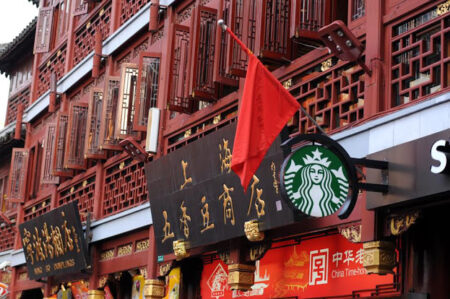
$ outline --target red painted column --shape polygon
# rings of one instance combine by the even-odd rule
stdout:
[[[17,113],[15,130],[14,139],[19,140],[21,139],[22,121],[23,120],[24,104],[20,103],[17,107]]]
[[[157,270],[157,256],[155,239],[154,228],[152,224],[149,229],[149,246],[148,255],[147,270],[147,274],[149,279],[156,279],[157,275],[158,275]]]
[[[120,9],[120,5],[121,1],[119,0],[112,0],[111,21],[110,19],[110,36],[119,26],[119,21]]]
[[[96,166],[96,178],[95,182],[94,199],[93,215],[93,219],[100,219],[102,216],[102,211],[101,206],[102,208],[103,192],[103,187],[104,167],[103,169],[104,164],[99,161]]]
[[[364,116],[367,118],[385,109],[384,77],[385,67],[384,54],[384,30],[382,21],[384,1],[382,0],[372,0],[370,1],[366,1],[366,16],[367,20],[366,45],[365,55],[366,63],[372,72],[372,76],[365,75],[365,95]]]
[[[73,66],[73,59],[75,32],[74,33],[75,25],[74,27],[75,21],[75,17],[70,14],[69,21],[68,33],[67,42],[67,54],[65,64],[64,73],[67,73]],[[76,2],[78,1],[72,1],[71,7],[70,12],[71,10],[71,13],[75,10]]]

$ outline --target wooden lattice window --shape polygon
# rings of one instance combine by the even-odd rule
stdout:
[[[119,96],[120,78],[118,77],[109,77],[105,82],[104,102],[103,105],[102,120],[100,132],[101,144],[100,149],[117,150],[121,150],[121,147],[118,142],[114,135],[116,126],[116,119],[118,107]]]
[[[53,175],[62,176],[67,177],[72,175],[72,171],[64,167],[64,159],[65,153],[68,128],[68,124],[69,118],[66,113],[59,113],[57,119],[55,146],[53,164]]]
[[[6,200],[7,196],[6,191],[7,190],[8,176],[3,176],[5,177],[0,178],[0,210],[1,212],[5,212],[8,208],[8,204]]]
[[[133,132],[133,121],[135,113],[135,101],[137,88],[138,70],[138,65],[134,64],[124,63],[122,66],[121,77],[120,92],[119,101],[117,109],[117,120],[118,126],[116,126],[116,130],[115,134],[116,138],[124,139],[130,136],[134,136],[136,132]]]
[[[300,8],[295,11],[296,23],[296,37],[302,39],[319,39],[317,32],[322,27],[330,23],[331,19],[331,0],[298,0],[297,4]]]
[[[216,39],[216,57],[219,57],[216,60],[216,65],[214,68],[214,82],[225,85],[237,87],[238,86],[238,82],[237,78],[229,73],[228,66],[228,53],[231,52],[230,46],[231,42],[230,36],[225,32],[219,29]],[[224,19],[226,24],[232,24],[231,17],[232,0],[224,0],[222,10],[219,11],[219,19]]]
[[[86,140],[85,155],[86,158],[97,159],[106,159],[106,152],[100,148],[101,144],[100,139],[100,132],[102,120],[102,114],[104,101],[103,98],[103,90],[94,88],[91,92],[90,101],[88,109],[88,115],[86,131],[87,136]]]
[[[194,74],[191,83],[192,97],[208,101],[215,100],[217,97],[215,85],[213,80],[215,57],[215,49],[217,25],[217,10],[206,7],[201,6],[197,7],[196,30],[194,35],[193,52],[193,64]]]
[[[30,165],[29,170],[30,176],[28,180],[29,186],[28,191],[29,189],[29,198],[35,198],[38,193],[40,187],[41,179],[41,168],[42,164],[43,148],[42,150],[43,145],[38,141],[35,145],[30,148],[29,153],[29,163]]]
[[[390,85],[391,93],[390,106],[394,107],[416,101],[437,92],[447,89],[450,85],[450,53],[449,14],[439,14],[437,6],[433,8],[417,13],[389,26],[387,32],[388,41],[390,44],[389,60],[391,69],[390,74]]]
[[[26,193],[29,157],[29,150],[21,148],[14,148],[12,152],[12,159],[10,169],[9,181],[7,193],[7,197],[8,201],[15,202],[24,202]]]
[[[36,27],[35,41],[34,48],[34,53],[45,53],[50,50],[50,46],[52,34],[53,12],[53,8],[51,5],[47,6],[42,6],[45,4],[45,0],[44,3],[41,3],[41,7],[39,10],[38,19]]]
[[[170,72],[169,106],[169,110],[186,113],[191,113],[193,109],[193,101],[188,94],[189,80],[189,60],[190,32],[189,27],[176,24],[174,27],[174,33],[172,49],[172,56]]]
[[[289,36],[290,16],[290,12],[291,0],[263,0],[262,11],[261,34],[260,55],[264,58],[279,60],[283,60],[289,57],[290,46]]]
[[[364,16],[365,14],[365,0],[352,0],[352,17],[351,15],[352,20],[355,20]]]
[[[44,144],[44,152],[41,170],[42,171],[41,176],[41,180],[42,184],[59,184],[59,177],[53,175],[52,167],[52,163],[55,152],[56,130],[57,126],[55,122],[51,124],[48,124],[45,135]]]
[[[68,131],[65,154],[64,160],[64,164],[65,168],[76,169],[86,169],[86,161],[84,157],[84,153],[86,134],[86,129],[88,110],[88,103],[72,103],[70,111]]]
[[[136,103],[135,107],[136,111],[134,121],[134,131],[146,131],[147,129],[148,113],[150,108],[157,106],[157,102],[159,82],[160,60],[161,55],[158,53],[141,53],[140,57],[137,87],[138,94],[136,98]]]
[[[56,29],[56,44],[65,37],[68,31],[69,23],[70,18],[71,0],[56,0],[58,1],[54,1],[55,11],[55,13],[57,16],[56,20],[57,24],[55,25]]]
[[[244,42],[251,51],[255,52],[256,36],[256,0],[250,0],[246,1],[242,0],[232,0],[231,5],[231,18],[230,22],[232,31]],[[228,56],[227,60],[228,64],[227,68],[230,74],[242,77],[245,77],[247,65],[247,55],[235,41],[232,41],[229,45]]]
[[[88,13],[89,3],[89,1],[87,0],[75,0],[73,15],[74,16],[82,15]]]

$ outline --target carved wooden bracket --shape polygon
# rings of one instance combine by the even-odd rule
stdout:
[[[188,252],[190,245],[189,247],[189,242],[188,242],[184,240],[175,240],[177,241],[173,241],[173,250],[176,257],[176,260],[179,261],[190,256],[190,253]]]
[[[349,241],[353,243],[357,243],[361,242],[361,224],[354,224],[354,225],[338,227],[339,233]]]
[[[144,297],[147,299],[160,299],[164,297],[165,291],[165,285],[163,281],[156,279],[149,279],[145,281],[144,292]]]
[[[401,234],[405,232],[416,222],[420,215],[420,212],[417,210],[413,211],[411,211],[398,215],[394,215],[388,218],[387,224],[389,225],[389,230],[392,235],[396,236]]]
[[[173,267],[174,263],[173,261],[167,261],[169,262],[165,262],[158,265],[158,275],[159,277],[163,277],[167,276],[170,272],[170,271]]]
[[[271,247],[271,242],[269,241],[263,241],[263,242],[256,244],[252,244],[249,246],[248,255],[245,260],[249,261],[254,262],[261,259]]]
[[[260,231],[259,225],[260,223],[256,220],[251,220],[244,223],[244,231],[247,238],[250,242],[258,242],[263,240],[264,238],[264,232]]]

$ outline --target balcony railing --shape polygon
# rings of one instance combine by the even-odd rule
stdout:
[[[0,223],[0,252],[8,250],[13,249],[16,233],[15,229],[14,224],[16,220],[16,215],[12,215],[8,218],[14,223],[10,225],[4,222]]]

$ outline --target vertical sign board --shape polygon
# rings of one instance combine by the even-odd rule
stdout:
[[[200,141],[189,144],[155,161],[146,164],[145,169],[158,254],[163,255],[173,253],[173,241],[180,240],[188,241],[192,248],[238,237],[244,236],[244,222],[256,219],[261,223],[261,229],[266,230],[294,223],[294,213],[282,199],[278,176],[283,158],[279,140],[275,141],[251,181],[246,194],[242,188],[239,179],[231,170],[231,156],[236,126],[232,124],[204,137]]]
[[[339,234],[303,240],[298,245],[290,241],[273,244],[273,248],[268,251],[260,261],[256,261],[255,282],[250,291],[243,292],[236,290],[230,290],[227,283],[228,275],[228,266],[219,259],[204,265],[201,281],[201,298],[225,299],[238,298],[323,298],[335,297],[344,298],[369,297],[382,286],[384,294],[392,294],[396,292],[395,278],[393,274],[384,275],[368,274],[363,265],[363,249],[361,243],[351,243]]]
[[[64,274],[77,272],[87,267],[87,250],[78,210],[78,202],[74,201],[24,223],[19,225],[20,234],[26,260],[29,278],[33,280],[58,274]]]

